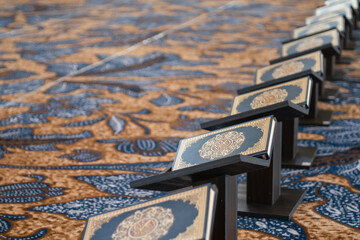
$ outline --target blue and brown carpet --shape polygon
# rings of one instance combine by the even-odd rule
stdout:
[[[0,238],[13,240],[28,239],[80,239],[86,219],[91,215],[126,207],[164,194],[160,192],[137,190],[129,188],[129,181],[160,173],[173,159],[180,139],[202,133],[198,123],[227,116],[236,90],[252,84],[256,68],[268,65],[270,60],[279,57],[281,42],[290,38],[291,29],[304,24],[305,17],[313,15],[315,8],[323,4],[322,0],[297,1],[241,0],[236,1],[204,0],[57,0],[0,0]],[[319,102],[320,108],[336,111],[330,127],[300,126],[299,145],[318,146],[317,159],[310,170],[282,170],[282,184],[290,188],[307,189],[306,196],[290,221],[242,217],[238,217],[238,239],[360,239],[360,38],[356,50],[344,50],[342,54],[348,63],[336,65],[337,70],[347,74],[342,81],[331,82],[327,85],[340,87],[340,93],[335,101]]]

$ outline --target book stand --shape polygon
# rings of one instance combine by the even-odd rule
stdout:
[[[237,213],[236,215],[238,201],[237,200],[237,175],[243,173],[263,169],[270,166],[270,160],[264,160],[248,156],[239,155],[228,158],[221,159],[198,165],[174,171],[171,171],[131,182],[130,187],[135,188],[164,191],[173,191],[178,189],[200,185],[207,183],[211,183],[216,185],[218,190],[218,195],[216,205],[213,235],[212,233],[213,239],[237,239]],[[263,187],[257,186],[252,192],[256,192]]]
[[[317,104],[319,96],[319,87],[322,86],[323,78],[316,73],[310,70],[307,70],[302,72],[274,80],[266,82],[249,87],[242,89],[237,90],[238,95],[239,94],[260,89],[282,83],[288,81],[307,76],[311,77],[313,81],[313,85],[311,95],[311,100],[308,115],[303,117],[299,120],[300,124],[307,125],[315,125],[326,126],[330,125],[332,117],[332,111],[326,110],[322,110],[317,108]]]
[[[174,171],[168,172],[131,182],[130,186],[135,188],[164,191],[173,191],[178,189],[200,185],[209,182],[216,185],[218,190],[214,222],[213,239],[225,239],[229,240],[237,239],[237,213],[242,215],[268,217],[273,217],[285,219],[290,219],[303,197],[305,190],[289,189],[280,189],[280,171],[281,155],[278,148],[281,147],[278,142],[281,137],[279,133],[280,128],[276,127],[277,131],[274,145],[274,149],[271,160],[265,160],[253,157],[241,155],[237,155]],[[243,183],[241,186],[241,192],[238,192],[237,175],[248,172],[248,180],[246,186],[246,195],[243,194]],[[269,210],[265,209],[271,209],[271,214],[269,214]]]
[[[273,64],[292,59],[312,52],[321,51],[324,57],[324,78],[327,80],[332,80],[336,79],[335,68],[335,63],[337,58],[340,57],[341,49],[337,47],[335,47],[331,44],[327,44],[299,53],[293,54],[283,57],[278,58],[276,59],[270,60],[270,64]],[[319,98],[326,100],[331,100],[335,99],[339,89],[332,89],[334,88],[329,89],[324,87],[323,81],[319,86]],[[308,37],[312,35],[309,35],[295,39],[296,40]],[[284,44],[295,40],[291,40],[281,43]],[[342,32],[338,34],[342,37]],[[330,30],[325,30],[328,31]]]
[[[201,128],[208,130],[214,130],[226,127],[270,115],[274,115],[278,122],[281,122],[280,126],[282,133],[282,140],[280,143],[282,147],[281,155],[282,159],[281,164],[281,168],[306,169],[310,169],[315,157],[317,151],[317,147],[301,147],[297,145],[298,137],[297,138],[298,132],[299,117],[308,114],[309,110],[299,106],[289,101],[285,101],[280,103],[275,104],[261,108],[252,110],[245,112],[232,115],[224,118],[202,123]]]

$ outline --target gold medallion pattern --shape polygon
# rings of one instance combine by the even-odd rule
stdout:
[[[222,134],[219,134],[205,142],[199,151],[200,156],[205,159],[213,160],[215,159],[224,157],[230,154],[241,146],[245,140],[245,135],[241,132],[234,131],[230,131]]]
[[[276,80],[276,78],[280,78],[288,75],[300,72],[304,69],[304,65],[302,62],[298,61],[292,61],[294,62],[290,62],[283,64],[279,67],[275,69],[272,75]]]
[[[263,107],[277,103],[284,101],[288,95],[288,92],[284,89],[273,89],[264,92],[254,98],[250,105],[252,109],[255,109]]]
[[[312,38],[305,41],[304,41],[297,46],[296,49],[297,52],[301,52],[306,50],[315,48],[320,46],[325,42],[319,37],[315,37],[317,38]]]
[[[313,26],[308,28],[306,32],[306,34],[310,34],[318,32],[329,28],[330,27],[331,27],[329,23],[325,23],[316,25]]]
[[[139,239],[146,240],[154,239],[158,239],[167,234],[169,229],[173,225],[175,217],[172,213],[171,209],[157,206],[155,207],[151,207],[141,210],[137,211],[133,214],[122,221],[118,226],[115,231],[112,235],[112,240]]]

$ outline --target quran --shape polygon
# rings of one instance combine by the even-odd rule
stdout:
[[[87,220],[82,240],[97,240],[110,239],[114,240],[139,239],[211,239],[212,228],[215,211],[217,191],[216,186],[208,184],[178,192],[174,194],[125,208],[91,217]]]
[[[255,78],[255,84],[259,84],[265,82],[277,79],[288,76],[308,70],[312,70],[313,72],[318,73],[321,77],[323,74],[323,63],[324,65],[323,55],[320,50],[313,53],[300,56],[300,57],[295,58],[261,68],[256,71]]]
[[[326,5],[320,8],[322,8],[333,7],[339,5],[345,5],[351,7],[355,10],[357,10],[359,8],[359,4],[358,0],[327,0],[323,3]]]
[[[261,118],[224,128],[181,140],[179,144],[172,168],[173,171],[184,168],[220,159],[229,158],[238,155],[246,155],[270,160],[274,135],[274,130],[276,122],[273,116],[269,116],[267,117]]]
[[[234,98],[232,106],[230,115],[232,115],[267,106],[271,105],[288,100],[305,108],[309,108],[310,102],[310,98],[312,81],[310,77],[306,77],[298,79],[273,86],[264,88],[256,91],[253,91],[239,95]]]
[[[316,33],[335,28],[340,32],[345,32],[345,20],[343,16],[339,15],[329,19],[323,20],[313,24],[297,28],[293,30],[293,38],[297,38]]]
[[[348,6],[343,6],[337,10],[319,15],[311,16],[306,18],[305,23],[305,24],[309,24],[317,22],[322,20],[331,18],[337,16],[344,16],[350,21],[354,20],[353,19],[353,14],[351,8],[347,7]]]
[[[321,48],[322,46],[331,45],[336,48],[340,49],[340,38],[339,33],[337,29],[333,29],[328,31],[316,34],[308,37],[295,40],[289,42],[283,43],[282,48],[282,56],[284,57],[290,55]]]
[[[353,3],[351,2],[341,2],[343,3],[329,5],[317,8],[315,11],[315,15],[321,15],[336,11],[345,7],[349,8],[349,9],[351,8]]]
[[[353,6],[358,6],[358,0],[325,0],[324,3],[326,6],[336,4],[347,2],[352,2]]]

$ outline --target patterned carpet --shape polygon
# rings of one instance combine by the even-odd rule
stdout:
[[[322,5],[322,0],[303,1],[283,0],[242,0],[236,1],[196,0],[56,0],[0,0],[0,224],[0,239],[80,239],[86,219],[91,215],[106,212],[141,202],[165,193],[130,189],[129,181],[158,173],[173,160],[179,140],[205,132],[199,128],[199,123],[228,115],[236,89],[251,85],[257,68],[268,65],[269,60],[279,57],[281,42],[289,39],[291,30],[303,24],[306,17],[312,15],[316,7]],[[282,170],[282,184],[287,187],[307,190],[305,198],[290,221],[242,217],[238,217],[238,239],[360,239],[360,38],[356,50],[343,50],[342,55],[348,63],[336,64],[337,71],[346,73],[345,81],[332,82],[327,85],[340,87],[341,92],[336,100],[319,103],[320,108],[336,111],[330,127],[300,126],[299,145],[319,147],[315,165],[309,170]]]

